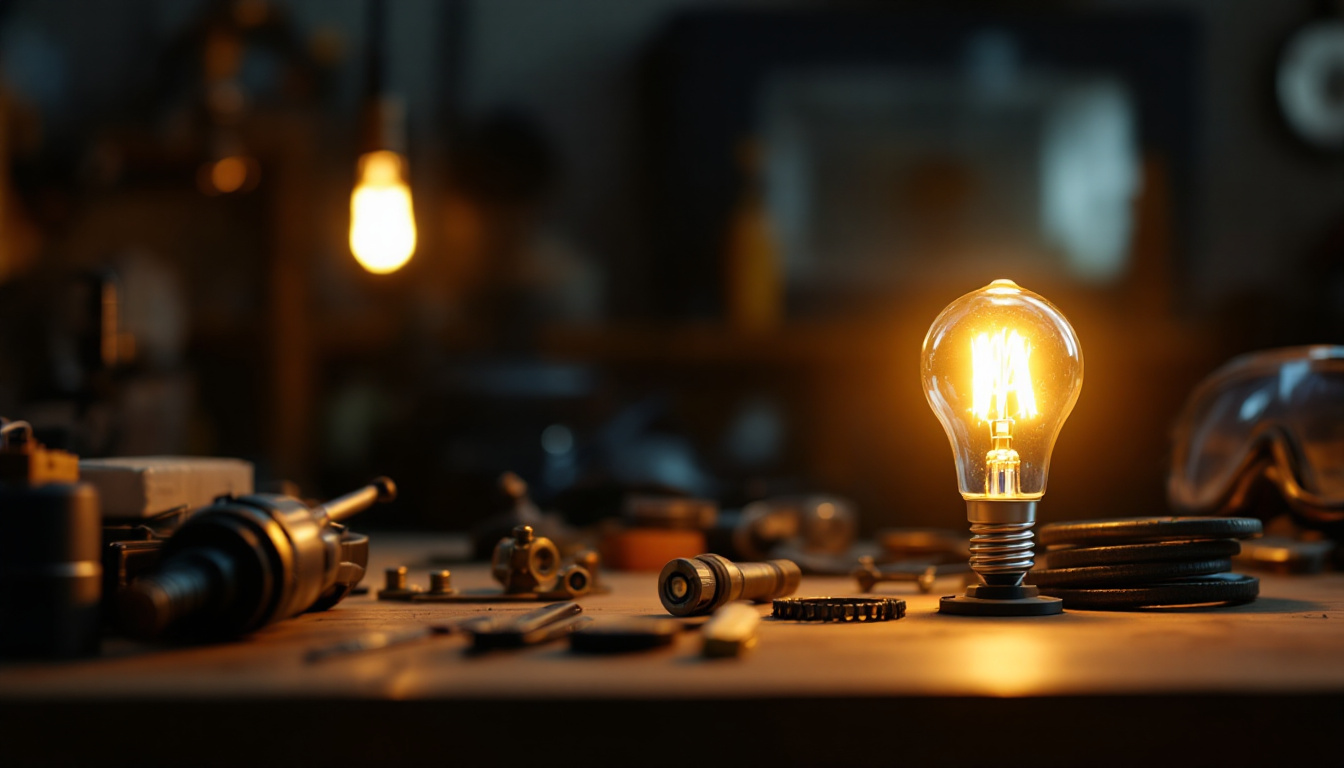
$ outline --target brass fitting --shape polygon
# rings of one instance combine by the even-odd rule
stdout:
[[[511,536],[503,539],[497,544],[493,554],[491,570],[493,577],[503,585],[505,592],[510,594],[553,591],[557,584],[560,558],[558,550],[548,538],[535,536],[532,526],[521,525],[514,528]]]

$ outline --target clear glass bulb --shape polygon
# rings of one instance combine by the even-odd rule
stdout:
[[[1011,280],[999,279],[950,303],[934,321],[924,340],[921,367],[925,396],[943,427],[953,448],[960,492],[968,502],[1035,501],[1045,492],[1051,454],[1058,434],[1078,398],[1083,378],[1083,357],[1077,334],[1061,312],[1041,296],[1020,287]]]

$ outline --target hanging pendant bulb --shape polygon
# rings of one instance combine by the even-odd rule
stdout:
[[[390,150],[378,150],[364,154],[358,161],[357,182],[351,196],[350,248],[358,262],[368,271],[375,274],[387,274],[398,270],[408,262],[415,251],[417,236],[411,192],[406,176],[406,164],[402,155]]]
[[[356,168],[356,182],[351,194],[349,240],[351,252],[362,267],[373,274],[389,274],[403,267],[413,256],[418,240],[405,151],[405,110],[402,101],[386,91],[384,79],[386,48],[386,6],[382,0],[370,0],[366,3],[367,29],[365,61],[367,90],[363,112],[362,143],[364,149]]]

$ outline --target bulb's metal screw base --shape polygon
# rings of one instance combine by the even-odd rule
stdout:
[[[976,616],[1040,616],[1062,614],[1064,601],[1058,598],[1040,596],[1037,587],[1028,585],[1010,586],[997,586],[981,584],[969,587],[965,595],[952,595],[941,598],[938,612],[953,615]]]
[[[1021,583],[1028,572],[1034,565],[1031,528],[1034,524],[1036,504],[1034,500],[967,500],[967,516],[972,530],[970,567],[979,575],[983,583],[969,587],[965,595],[954,595],[941,598],[939,612],[954,615],[981,616],[1031,616],[1054,615],[1063,613],[1063,601],[1057,598],[1040,596],[1037,587]]]

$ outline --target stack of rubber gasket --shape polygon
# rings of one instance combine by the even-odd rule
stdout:
[[[1038,586],[1041,594],[1061,598],[1066,609],[1122,610],[1162,606],[1233,605],[1253,601],[1259,593],[1259,579],[1231,572],[1231,558],[1240,552],[1239,540],[1260,535],[1263,527],[1257,518],[1151,517],[1108,519],[1052,524],[1040,529],[1040,541],[1047,546],[1048,568],[1029,571],[1025,582]]]

